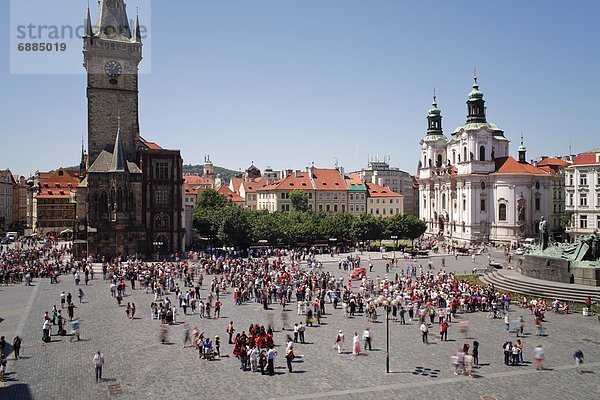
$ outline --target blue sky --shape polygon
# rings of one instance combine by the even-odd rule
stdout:
[[[313,162],[320,167],[332,167],[336,159],[348,170],[363,168],[369,156],[391,156],[391,164],[414,174],[419,157],[419,141],[424,135],[432,91],[436,87],[445,133],[449,134],[466,119],[466,100],[475,66],[486,101],[488,120],[500,126],[512,142],[511,151],[515,156],[520,133],[524,133],[529,158],[552,155],[580,152],[600,146],[598,123],[600,54],[598,46],[600,6],[598,1],[337,1],[263,1],[152,1],[150,26],[151,44],[147,46],[149,72],[140,77],[140,123],[143,136],[166,147],[181,149],[185,163],[201,163],[207,153],[215,164],[234,169],[246,168],[253,160],[258,167],[301,169]],[[12,49],[9,1],[0,2],[0,111],[0,166],[22,174],[79,163],[81,135],[88,132],[84,73],[31,75],[11,74],[10,61]],[[57,14],[83,16],[87,0],[52,1]],[[81,40],[79,44],[76,66],[81,67]],[[128,3],[130,18],[134,14],[135,2]]]

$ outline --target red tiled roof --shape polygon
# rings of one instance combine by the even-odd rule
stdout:
[[[159,145],[154,142],[152,142],[146,141],[142,143],[150,149],[152,149],[159,150],[163,148],[159,146]]]
[[[540,161],[537,165],[538,167],[549,166],[554,166],[561,167],[569,165],[569,163],[568,162],[558,158],[549,157]]]
[[[526,175],[546,175],[548,173],[526,162],[525,163],[521,163],[516,160],[513,157],[509,156],[505,157],[496,158],[495,161],[496,166],[494,174],[503,174]]]
[[[183,178],[184,178],[184,182],[189,185],[212,185],[213,181],[209,178],[204,177],[196,175],[184,175]]]
[[[363,183],[359,175],[355,173],[353,173],[346,177],[345,180],[348,186],[353,185],[363,185]]]
[[[367,182],[365,185],[367,186],[368,196],[371,197],[401,197],[404,195],[394,192],[390,189],[377,184]]]
[[[230,186],[232,187],[233,192],[238,193],[239,195],[240,190],[240,186],[242,182],[242,180],[241,178],[237,178],[233,177],[235,178],[231,178],[230,182]]]
[[[245,199],[240,196],[232,191],[229,187],[225,185],[221,185],[221,187],[216,191],[220,194],[231,200],[232,202],[237,203],[244,203]]]
[[[311,167],[310,171],[312,175],[312,180],[314,181],[316,190],[339,191],[344,191],[349,190],[343,177],[338,170],[334,169],[320,169],[315,167]]]
[[[596,165],[600,164],[597,159],[596,153],[581,153],[575,157],[574,162],[573,160],[573,165]]]
[[[258,189],[262,189],[268,185],[268,182],[266,178],[262,177],[255,180],[245,181],[241,183],[244,187],[246,191],[246,193],[255,193]]]
[[[292,190],[296,189],[301,190],[313,190],[312,184],[307,172],[302,172],[298,174],[292,173],[285,178],[278,181],[270,185],[266,185],[255,190],[261,191],[278,190]]]

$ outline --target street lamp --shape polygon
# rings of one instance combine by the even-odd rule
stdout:
[[[394,235],[393,234],[390,238],[394,240],[394,244],[393,259],[393,264],[395,264],[395,255],[396,251],[397,243],[398,236]]]
[[[379,305],[382,305],[385,311],[386,315],[386,373],[390,373],[390,360],[389,339],[389,318],[390,308],[397,306],[398,300],[396,299],[390,300],[381,295],[374,301]]]

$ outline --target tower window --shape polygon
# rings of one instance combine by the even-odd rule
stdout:
[[[486,201],[485,199],[481,199],[480,202],[480,207],[481,211],[486,211]]]
[[[539,197],[537,198],[535,198],[535,209],[536,211],[540,211],[540,204],[541,202]]]
[[[169,163],[165,161],[164,162],[160,161],[162,162],[156,162],[155,165],[155,178],[158,179],[168,179],[169,177]]]
[[[506,221],[507,219],[507,205],[503,203],[501,204],[500,204],[498,209],[499,211],[499,218],[497,218],[501,221]]]
[[[467,148],[465,145],[463,148],[463,160],[464,162],[468,161],[467,158]]]
[[[479,149],[479,160],[481,161],[485,161],[485,146],[481,145]]]

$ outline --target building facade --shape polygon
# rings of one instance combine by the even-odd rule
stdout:
[[[571,213],[571,223],[567,230],[570,240],[574,241],[579,239],[584,236],[600,230],[600,148],[599,148],[577,155],[574,159],[572,164],[565,169],[566,207],[567,212]]]
[[[404,214],[404,210],[403,208],[404,202],[403,195],[392,191],[391,189],[374,183],[366,183],[368,194],[367,209],[367,213],[371,214],[377,217],[382,218],[388,217],[399,214]]]
[[[367,167],[355,173],[359,176],[362,181],[376,184],[388,188],[393,192],[403,195],[404,211],[406,214],[418,216],[419,210],[415,205],[417,204],[416,199],[418,196],[418,189],[414,187],[414,177],[408,173],[395,167],[390,167],[388,160],[381,161],[377,160],[370,160]]]
[[[0,229],[7,230],[12,227],[13,221],[13,199],[15,182],[11,172],[7,168],[7,170],[0,171]]]
[[[421,151],[418,176],[420,217],[427,223],[427,234],[460,244],[475,242],[499,242],[516,244],[523,239],[537,235],[540,219],[551,214],[553,187],[551,174],[531,164],[526,161],[526,149],[521,141],[518,161],[509,155],[509,141],[501,129],[486,120],[486,108],[483,96],[476,79],[467,101],[467,122],[455,130],[448,139],[443,133],[441,111],[437,106],[435,97],[427,117],[428,123],[427,133],[420,143]],[[557,229],[553,221],[548,221],[549,232]]]
[[[37,187],[35,191],[35,212],[34,231],[39,237],[51,235],[55,237],[71,238],[73,233],[73,221],[75,220],[76,208],[76,191],[79,184],[79,170],[69,170],[61,168],[50,172],[38,172]]]

